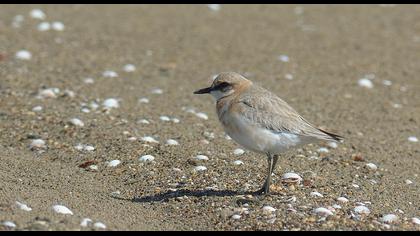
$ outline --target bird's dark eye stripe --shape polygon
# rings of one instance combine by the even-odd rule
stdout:
[[[214,87],[214,90],[217,90],[222,89],[228,86],[230,86],[230,84],[226,82],[223,82],[219,84]]]

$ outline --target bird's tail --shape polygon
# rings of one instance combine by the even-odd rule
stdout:
[[[345,138],[339,135],[335,134],[334,134],[318,128],[318,130],[322,132],[324,134],[328,136],[328,138],[326,139],[333,141],[340,142]]]

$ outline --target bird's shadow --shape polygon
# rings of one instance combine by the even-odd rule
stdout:
[[[131,199],[127,199],[116,196],[112,196],[113,198],[121,200],[125,200],[138,203],[143,203],[160,202],[167,201],[170,199],[174,198],[187,196],[188,197],[205,197],[203,196],[212,197],[222,197],[242,195],[259,195],[259,192],[245,192],[241,191],[221,190],[193,190],[182,189],[175,191],[168,191],[160,193],[154,195],[150,195],[135,197]]]

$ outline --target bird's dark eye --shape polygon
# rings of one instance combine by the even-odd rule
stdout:
[[[229,83],[225,82],[223,82],[221,83],[217,85],[216,85],[214,89],[217,90],[222,90],[220,91],[225,92],[231,89],[232,87]]]

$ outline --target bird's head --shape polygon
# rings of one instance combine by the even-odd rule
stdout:
[[[253,82],[247,79],[243,76],[235,72],[222,72],[215,77],[211,86],[206,88],[201,89],[194,92],[194,94],[205,94],[209,93],[217,100],[231,95],[240,90],[240,88]]]

